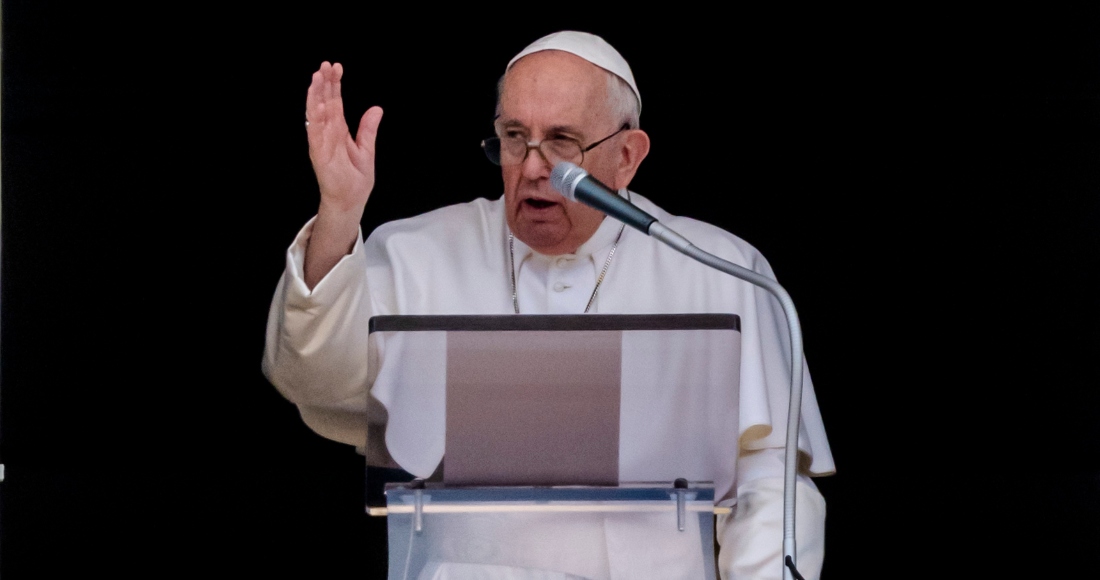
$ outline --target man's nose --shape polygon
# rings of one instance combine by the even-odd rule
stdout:
[[[547,159],[538,145],[528,143],[527,155],[523,161],[523,173],[526,178],[531,179],[548,178],[551,168],[551,162]]]

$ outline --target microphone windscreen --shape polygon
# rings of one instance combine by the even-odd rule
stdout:
[[[563,161],[557,164],[551,171],[550,180],[551,186],[565,197],[571,201],[576,201],[575,192],[576,184],[582,179],[588,175],[587,172],[578,166],[570,162]]]

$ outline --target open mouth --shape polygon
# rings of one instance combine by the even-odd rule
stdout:
[[[524,203],[536,209],[545,209],[558,204],[552,201],[547,200],[533,199],[525,199]]]

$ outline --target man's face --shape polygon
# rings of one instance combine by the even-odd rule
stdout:
[[[541,51],[526,56],[515,63],[506,75],[500,101],[500,114],[495,123],[498,136],[519,135],[531,143],[559,137],[571,137],[585,147],[614,132],[621,119],[612,119],[607,106],[607,72],[572,54],[560,51]],[[553,166],[535,149],[531,149],[522,164],[502,167],[508,226],[517,237],[536,251],[550,255],[572,253],[593,235],[604,218],[604,214],[581,203],[568,201],[550,186],[549,176]],[[615,183],[615,169],[618,159],[619,135],[584,154],[583,168],[595,178],[613,188],[625,186]]]

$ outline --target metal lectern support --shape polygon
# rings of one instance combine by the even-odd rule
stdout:
[[[537,545],[540,551],[551,554],[559,572],[583,575],[587,565],[585,553],[561,557],[577,547],[577,539],[569,534],[545,533],[564,523],[595,521],[601,524],[594,529],[615,528],[629,529],[633,538],[646,538],[663,547],[672,542],[690,546],[683,562],[683,576],[716,580],[713,527],[713,514],[724,509],[714,507],[714,486],[678,479],[672,486],[647,484],[600,487],[435,487],[422,481],[387,485],[385,514],[388,519],[389,579],[398,580],[417,578],[436,567],[458,562],[462,566],[528,566],[538,568],[538,555],[510,548]],[[372,510],[373,515],[382,515],[382,510]]]

